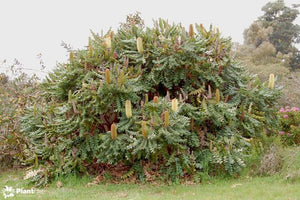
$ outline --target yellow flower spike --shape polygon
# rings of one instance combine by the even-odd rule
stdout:
[[[130,100],[126,100],[125,109],[126,116],[127,118],[131,118],[132,116],[132,108],[131,101]]]
[[[110,75],[111,77],[110,70],[108,69],[106,69],[105,74],[105,79],[108,84],[112,83],[111,82],[111,80]]]
[[[147,134],[146,125],[146,121],[142,121],[142,134],[144,138],[147,138]]]
[[[165,127],[169,126],[169,121],[170,117],[169,116],[169,112],[168,111],[164,111],[164,125]]]
[[[111,47],[111,36],[109,35],[107,35],[104,40],[104,46],[108,49],[112,48]]]
[[[113,38],[114,34],[114,31],[110,31],[109,34],[110,38]]]
[[[172,101],[172,109],[175,113],[176,112],[178,111],[178,101],[175,97]]]
[[[142,38],[138,37],[136,42],[137,44],[137,49],[140,54],[143,54],[144,50],[143,47],[143,43]]]
[[[194,31],[193,26],[194,25],[190,24],[189,29],[189,34],[190,38],[193,38],[194,36]]]
[[[117,136],[117,128],[115,124],[113,123],[111,126],[111,136],[112,140],[116,140]]]
[[[217,104],[220,100],[220,93],[219,89],[216,89],[216,102]]]
[[[70,62],[73,62],[74,58],[74,55],[72,51],[71,51],[69,55],[69,58]]]
[[[270,74],[269,79],[269,83],[268,87],[271,89],[274,89],[275,80],[274,79],[274,74]]]
[[[209,146],[211,153],[213,151],[212,140],[210,140],[210,146]]]
[[[153,102],[156,103],[158,103],[159,99],[158,101],[158,96],[154,96]]]
[[[145,94],[145,104],[148,103],[149,99],[148,94]]]

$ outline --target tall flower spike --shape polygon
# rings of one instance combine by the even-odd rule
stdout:
[[[172,101],[172,110],[175,112],[177,112],[178,108],[178,101],[175,97]]]
[[[189,29],[189,34],[190,38],[193,38],[194,36],[194,31],[193,26],[194,25],[190,24]]]
[[[111,47],[111,36],[109,35],[107,35],[104,40],[104,46],[108,49],[112,48]]]
[[[145,95],[145,104],[148,103],[149,99],[147,92]]]
[[[127,118],[131,118],[132,116],[132,108],[131,101],[130,100],[126,100],[125,109],[125,111]]]
[[[274,89],[275,80],[274,79],[274,74],[270,74],[269,79],[269,83],[268,87],[271,89]]]
[[[216,102],[217,104],[220,100],[220,93],[219,89],[216,89]]]
[[[156,103],[158,103],[158,96],[154,96],[153,102]]]
[[[108,69],[106,69],[105,74],[105,79],[108,84],[110,84],[111,80],[110,79],[110,70]]]
[[[144,51],[143,46],[142,38],[138,37],[137,40],[137,49],[140,54],[143,54]]]
[[[69,57],[70,62],[73,62],[74,58],[74,55],[72,51],[71,50]]]
[[[116,140],[117,136],[117,128],[115,124],[113,123],[111,126],[111,138],[114,140]]]
[[[169,112],[168,111],[164,111],[164,125],[165,127],[169,126]]]
[[[109,35],[112,39],[114,35],[114,31],[111,30],[109,33]]]
[[[147,134],[146,125],[146,121],[142,121],[142,134],[144,138],[147,138]]]

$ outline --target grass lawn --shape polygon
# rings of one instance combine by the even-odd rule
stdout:
[[[212,183],[208,183],[195,185],[175,185],[171,186],[163,185],[158,186],[147,184],[136,185],[132,184],[119,184],[97,185],[89,187],[85,187],[86,184],[91,181],[87,176],[81,179],[73,177],[62,180],[63,186],[58,189],[55,182],[47,188],[39,189],[33,194],[15,194],[15,196],[5,199],[33,199],[31,200],[40,199],[46,200],[51,199],[63,200],[70,199],[74,200],[101,199],[141,199],[145,200],[156,199],[170,200],[177,199],[186,199],[191,200],[195,199],[200,200],[231,200],[235,199],[250,200],[295,200],[300,199],[300,181],[291,182],[277,176],[271,177],[243,178],[226,180],[222,179],[218,180],[213,180]],[[3,193],[3,186],[10,186],[15,189],[24,187],[26,189],[30,189],[21,178],[25,171],[10,171],[0,173],[0,186],[1,188],[0,199],[4,199]]]

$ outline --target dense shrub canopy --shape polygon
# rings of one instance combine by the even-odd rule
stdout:
[[[212,174],[220,173],[237,174],[244,165],[244,157],[248,154],[249,138],[258,137],[265,131],[275,127],[276,121],[274,106],[279,94],[277,86],[271,82],[262,84],[259,80],[245,72],[244,68],[235,63],[230,56],[231,41],[221,37],[219,30],[211,27],[207,30],[201,25],[191,25],[188,32],[181,25],[169,24],[163,20],[156,21],[153,28],[143,27],[142,23],[138,23],[131,18],[115,33],[109,31],[103,35],[94,34],[85,49],[70,52],[70,59],[68,63],[60,64],[41,86],[44,91],[43,100],[40,104],[28,108],[23,118],[22,131],[30,144],[26,162],[39,169],[32,178],[46,184],[48,178],[60,174],[90,172],[104,173],[109,170],[115,178],[125,178],[134,177],[140,180],[152,180],[158,177],[174,181],[184,177],[200,178],[199,174],[207,173]]]

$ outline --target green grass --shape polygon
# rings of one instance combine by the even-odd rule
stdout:
[[[81,178],[75,176],[71,176],[61,179],[62,184],[62,188],[57,188],[57,181],[54,181],[49,187],[38,189],[36,193],[24,195],[18,194],[12,198],[6,198],[15,200],[22,199],[35,200],[39,199],[46,200],[58,199],[59,200],[83,200],[95,199],[99,200],[103,199],[107,200],[112,199],[140,199],[145,200],[160,199],[167,200],[186,199],[191,200],[195,199],[199,200],[300,200],[300,146],[297,146],[285,148],[283,147],[278,149],[283,154],[282,165],[282,169],[275,175],[268,177],[252,177],[246,176],[252,172],[247,168],[240,179],[228,179],[223,178],[213,179],[209,182],[203,184],[189,185],[175,185],[133,184],[106,184],[94,185],[90,187],[85,186],[93,180],[91,177],[85,176]],[[11,170],[4,172],[0,172],[0,187],[2,191],[3,186],[9,186],[15,188],[31,189],[22,178],[25,174],[25,170]],[[4,198],[1,191],[0,195],[0,200]],[[258,164],[258,161],[253,162]]]
[[[191,185],[172,185],[174,186],[145,184],[140,185],[130,184],[118,184],[96,185],[89,187],[84,186],[91,180],[87,176],[81,179],[74,177],[70,177],[63,180],[63,188],[57,188],[55,183],[46,188],[40,189],[34,194],[21,195],[19,194],[12,198],[6,198],[9,199],[45,199],[56,199],[63,200],[70,199],[74,200],[85,199],[141,199],[145,200],[150,199],[162,199],[166,200],[171,199],[187,199],[216,200],[228,199],[259,200],[263,199],[266,200],[288,199],[293,200],[300,199],[300,181],[296,181],[290,182],[278,176],[274,176],[270,177],[265,177],[230,179],[231,180],[220,179],[214,180],[210,183]],[[11,186],[14,188],[26,188],[25,182],[21,179],[25,171],[10,171],[1,174],[0,181],[1,188],[5,186]],[[2,193],[0,193],[0,198],[4,199]]]
[[[213,179],[209,182],[203,184],[191,185],[173,185],[135,184],[106,184],[94,185],[90,187],[85,187],[93,178],[85,176],[81,178],[74,176],[67,177],[60,180],[63,186],[61,188],[57,188],[55,180],[49,187],[40,189],[34,194],[16,194],[16,197],[6,199],[37,199],[50,200],[54,199],[65,200],[70,199],[74,200],[85,199],[139,199],[145,200],[150,199],[161,199],[165,200],[182,199],[221,200],[233,200],[237,199],[242,200],[295,200],[300,199],[300,146],[297,147],[279,148],[279,152],[283,154],[282,165],[282,169],[276,175],[268,177],[250,177],[246,175],[252,172],[246,169],[244,174],[241,178],[235,179]],[[0,186],[1,190],[4,186],[9,186],[15,188],[20,188],[31,189],[22,178],[25,174],[25,170],[10,170],[12,171],[0,172]],[[0,195],[0,199],[4,199],[1,191]],[[259,164],[259,160],[253,163]]]

